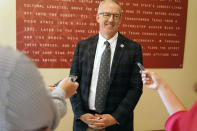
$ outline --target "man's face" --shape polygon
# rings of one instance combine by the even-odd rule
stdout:
[[[112,2],[104,2],[102,6],[100,11],[98,15],[97,13],[96,19],[99,24],[100,33],[101,33],[104,38],[109,39],[113,37],[118,31],[119,26],[121,22],[121,15],[120,10],[121,10],[119,6],[116,3]]]

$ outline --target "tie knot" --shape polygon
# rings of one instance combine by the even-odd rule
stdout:
[[[111,44],[107,41],[105,41],[104,43],[108,48],[110,45]]]

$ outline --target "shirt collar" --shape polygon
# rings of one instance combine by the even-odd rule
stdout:
[[[101,43],[103,43],[104,46],[104,42],[107,41],[110,43],[110,46],[114,46],[113,43],[116,43],[118,36],[118,31],[111,39],[107,40],[100,34],[102,33],[99,33],[99,39]]]

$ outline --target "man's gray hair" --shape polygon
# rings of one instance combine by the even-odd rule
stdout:
[[[105,0],[101,1],[98,8],[98,13],[97,11],[98,14],[101,13],[101,9],[103,4],[106,2],[113,2],[117,4],[120,8],[120,14],[122,14],[122,8],[120,4],[117,0]]]

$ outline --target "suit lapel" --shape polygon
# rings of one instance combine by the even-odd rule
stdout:
[[[112,81],[116,71],[121,57],[124,51],[126,46],[122,37],[119,32],[116,48],[114,54],[113,60],[112,63],[111,71],[110,78],[110,85]]]
[[[94,62],[96,51],[97,44],[98,40],[98,34],[97,36],[93,38],[93,39],[89,41],[88,52],[87,64],[88,63],[87,67],[88,65],[87,70],[87,81],[89,82],[88,87],[90,87],[91,80],[92,76],[92,73]]]

